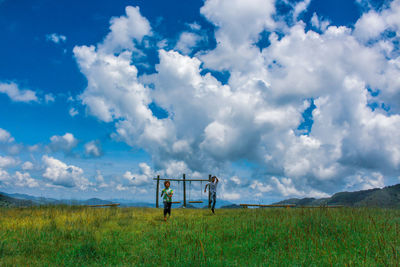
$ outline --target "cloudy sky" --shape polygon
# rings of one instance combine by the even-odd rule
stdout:
[[[356,0],[131,0],[102,1],[0,0],[0,191],[58,198],[121,198],[139,201],[154,201],[155,175],[176,179],[186,172],[187,178],[207,178],[209,173],[220,177],[219,197],[234,202],[266,203],[291,197],[326,197],[336,192],[374,188],[400,183],[400,1]],[[191,186],[191,198],[205,198],[198,183]],[[181,185],[171,184],[180,199]]]

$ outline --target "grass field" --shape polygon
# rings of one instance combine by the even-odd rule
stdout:
[[[162,209],[128,208],[41,207],[32,208],[0,208],[0,266],[134,266],[336,266],[398,266],[400,259],[400,210],[368,209],[252,209],[218,210],[214,217],[209,210],[172,209],[172,218],[165,224],[162,220]]]

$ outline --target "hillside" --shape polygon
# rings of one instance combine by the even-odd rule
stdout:
[[[34,204],[33,202],[29,200],[19,199],[0,194],[0,207],[16,207],[29,206],[33,206]]]
[[[293,198],[274,203],[272,204],[294,204],[300,206],[310,206],[333,205],[339,205],[359,207],[365,206],[372,207],[376,207],[391,208],[400,207],[400,184],[397,185],[385,187],[381,189],[379,188],[350,192],[340,192],[333,195],[332,197],[328,198],[317,199],[313,198],[301,198],[303,199]]]
[[[156,203],[142,202],[135,202],[134,200],[118,199],[111,199],[105,200],[97,198],[93,198],[85,200],[61,199],[60,200],[51,198],[30,196],[26,194],[20,194],[16,193],[12,194],[0,192],[0,196],[1,195],[9,200],[9,203],[19,203],[16,205],[10,205],[13,206],[24,206],[24,202],[26,206],[39,205],[99,205],[104,204],[119,203],[121,207],[149,207],[154,208]],[[207,199],[191,199],[197,201],[203,200],[203,203],[198,203],[192,204],[187,201],[187,208],[208,208],[208,203]],[[218,199],[216,204],[216,208],[220,208],[226,206],[232,205],[232,203],[226,200]],[[174,204],[172,208],[178,208],[182,207],[182,203],[178,204]],[[0,204],[0,206],[10,206],[9,204],[3,203],[5,204]],[[162,201],[158,204],[163,207]],[[179,198],[174,200],[179,201]]]

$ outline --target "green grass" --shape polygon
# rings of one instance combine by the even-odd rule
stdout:
[[[209,210],[193,210],[173,209],[171,218],[166,224],[162,220],[162,209],[128,208],[89,208],[60,206],[62,207],[0,208],[0,266],[139,266],[383,266],[398,266],[400,254],[400,210],[378,209],[255,209],[217,210],[217,215],[212,216]]]

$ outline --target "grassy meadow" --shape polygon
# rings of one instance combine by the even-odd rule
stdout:
[[[163,222],[162,209],[140,208],[96,208],[57,206],[58,207],[0,208],[0,266],[244,266],[398,266],[400,259],[400,210],[348,208],[336,209],[252,209],[216,210],[217,215],[212,215],[209,210],[181,209],[173,209],[171,218],[167,223]]]

